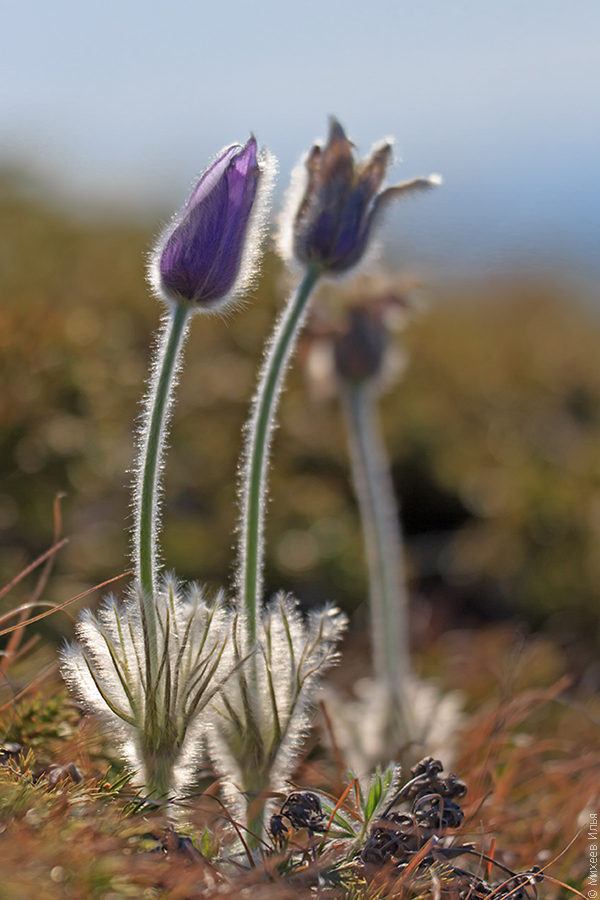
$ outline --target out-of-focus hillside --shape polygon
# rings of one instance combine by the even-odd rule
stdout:
[[[402,335],[410,361],[404,378],[383,400],[384,424],[406,527],[418,639],[423,641],[450,626],[514,615],[552,631],[566,644],[597,640],[600,611],[600,317],[582,303],[568,283],[505,278],[466,287],[437,290],[428,309]],[[153,235],[143,224],[83,224],[27,195],[7,177],[0,187],[0,573],[5,582],[52,540],[52,498],[63,490],[64,530],[71,540],[59,558],[48,596],[57,602],[128,567],[128,469],[133,457],[132,427],[146,373],[150,338],[161,312],[144,285],[144,257]],[[206,318],[194,320],[176,409],[165,487],[164,557],[168,567],[215,588],[231,582],[235,552],[236,470],[245,420],[263,345],[285,290],[286,276],[272,253],[246,308],[225,320]],[[267,581],[269,589],[290,588],[307,604],[333,600],[351,612],[361,607],[366,589],[359,525],[350,482],[341,418],[334,400],[314,402],[298,365],[291,373],[276,434],[268,530]],[[56,616],[46,628],[62,628]]]

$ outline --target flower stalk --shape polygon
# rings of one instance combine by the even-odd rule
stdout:
[[[272,338],[262,372],[249,424],[242,478],[242,514],[240,531],[238,585],[240,604],[246,616],[246,624],[249,644],[253,644],[256,639],[261,608],[264,549],[264,525],[269,454],[275,415],[284,377],[300,330],[303,324],[312,292],[322,272],[322,266],[312,265],[306,271],[297,289],[286,306]]]
[[[134,529],[133,552],[136,579],[128,596],[122,602],[109,598],[96,615],[86,610],[77,625],[78,643],[63,650],[63,676],[81,699],[109,725],[135,778],[150,796],[164,803],[193,782],[203,738],[212,715],[211,704],[242,661],[234,660],[231,645],[232,618],[222,594],[209,604],[195,584],[184,590],[171,578],[159,576],[158,537],[162,470],[167,426],[191,313],[230,308],[251,275],[260,239],[261,202],[259,186],[269,158],[258,158],[256,141],[252,136],[246,144],[227,147],[200,177],[188,201],[158,241],[150,260],[149,280],[157,297],[166,304],[166,312],[153,364],[138,443],[138,457],[134,487]]]
[[[151,668],[157,665],[157,629],[155,605],[158,551],[157,546],[160,493],[160,480],[165,444],[166,428],[180,366],[181,354],[189,323],[191,308],[188,304],[181,302],[171,306],[165,319],[154,366],[150,389],[145,406],[145,421],[141,430],[140,449],[135,489],[134,520],[134,560],[136,577],[140,587],[146,630],[150,653]]]
[[[392,715],[396,722],[396,731],[401,743],[407,744],[415,738],[413,719],[406,690],[410,668],[408,601],[404,571],[402,535],[394,498],[394,489],[377,413],[378,386],[371,380],[364,382],[344,381],[339,389],[346,422],[353,477],[361,518],[368,567],[373,661],[376,678],[387,687],[392,705]]]
[[[246,809],[249,821],[260,839],[264,826],[264,796],[293,764],[289,742],[281,728],[283,709],[292,733],[306,725],[306,712],[301,709],[309,704],[316,685],[307,685],[302,691],[303,703],[299,706],[288,697],[278,698],[277,689],[289,679],[299,687],[300,660],[316,655],[315,675],[334,661],[333,642],[321,627],[313,644],[310,632],[298,619],[293,639],[289,623],[298,617],[284,604],[263,606],[264,524],[269,454],[277,405],[286,371],[315,286],[322,276],[339,276],[358,264],[365,255],[379,210],[395,195],[428,188],[435,182],[426,178],[380,192],[391,156],[391,145],[381,145],[364,163],[355,162],[351,144],[338,121],[332,119],[327,144],[314,146],[305,159],[303,193],[292,201],[282,221],[280,244],[284,254],[300,266],[303,276],[282,315],[269,345],[249,423],[241,481],[241,514],[237,582],[240,610],[241,644],[246,652],[253,652],[247,672],[242,670],[226,685],[217,705],[223,704],[222,717],[216,725],[213,758],[228,775],[230,787],[236,783],[252,804]],[[280,633],[287,636],[275,658],[277,667],[270,662],[273,645],[272,623],[278,620]],[[344,623],[336,613],[335,636],[339,636]],[[325,612],[320,622],[328,620]]]
[[[323,264],[312,264],[306,268],[303,277],[280,317],[269,345],[249,421],[241,481],[241,515],[238,570],[239,617],[234,634],[235,660],[249,654],[248,663],[229,680],[214,705],[218,713],[211,736],[211,754],[218,770],[227,775],[226,790],[241,812],[240,796],[244,797],[249,847],[259,848],[265,831],[265,802],[268,795],[292,770],[299,746],[308,729],[310,705],[321,676],[337,659],[335,645],[345,626],[345,617],[332,607],[311,615],[305,624],[293,599],[280,594],[269,604],[263,605],[264,531],[269,455],[277,407],[285,375],[315,287],[324,271]]]

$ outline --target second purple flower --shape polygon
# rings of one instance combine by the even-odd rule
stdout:
[[[316,265],[329,274],[343,273],[359,263],[367,250],[374,226],[381,211],[392,199],[429,189],[442,182],[438,175],[415,179],[380,190],[392,157],[392,146],[388,141],[376,146],[368,158],[359,162],[354,159],[353,146],[337,119],[331,118],[329,136],[325,145],[315,144],[306,158],[303,190],[298,207],[288,210],[288,217],[284,224],[282,240],[284,255],[293,258],[303,267]]]

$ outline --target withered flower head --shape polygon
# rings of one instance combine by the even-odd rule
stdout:
[[[391,199],[433,187],[442,181],[437,175],[416,179],[380,190],[392,157],[392,144],[387,141],[375,147],[369,158],[357,163],[353,153],[353,145],[336,119],[331,118],[328,142],[323,146],[316,143],[305,160],[306,180],[303,194],[296,212],[288,218],[287,229],[291,234],[285,235],[286,226],[284,220],[282,244],[286,245],[286,254],[291,256],[303,266],[318,264],[331,274],[342,273],[356,265],[362,258],[368,245],[374,224],[383,208]]]
[[[279,816],[288,819],[294,828],[299,829],[304,828],[314,832],[326,832],[325,819],[320,799],[313,791],[294,791],[287,798],[280,810]]]

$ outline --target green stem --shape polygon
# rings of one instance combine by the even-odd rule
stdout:
[[[245,774],[244,783],[247,798],[246,823],[247,830],[245,838],[251,850],[257,850],[261,848],[266,837],[266,806],[271,789],[269,776],[270,772],[259,769],[252,775]]]
[[[284,375],[297,339],[312,291],[322,272],[321,267],[314,265],[307,270],[295,293],[288,303],[273,335],[263,369],[249,425],[242,484],[242,519],[240,531],[238,583],[241,607],[245,611],[247,622],[247,635],[250,647],[256,639],[258,618],[262,591],[263,543],[267,467],[275,413]]]
[[[168,801],[173,793],[173,775],[177,760],[177,750],[171,746],[153,751],[149,750],[144,753],[144,774],[145,786],[147,795],[155,800]]]
[[[135,491],[134,518],[134,560],[137,580],[141,591],[151,666],[155,667],[157,660],[157,631],[155,607],[155,587],[157,564],[158,509],[160,490],[160,479],[167,421],[178,370],[180,355],[187,327],[190,307],[181,302],[172,307],[165,321],[153,369],[150,390],[145,406],[144,423],[142,428]]]
[[[376,408],[377,389],[375,384],[367,382],[357,385],[345,381],[342,387],[342,403],[347,424],[354,483],[361,516],[369,574],[371,621],[374,669],[376,677],[386,685],[403,721],[400,725],[408,742],[414,737],[414,728],[406,691],[407,676],[410,672],[408,602],[404,573],[402,537],[389,464],[380,430]]]

